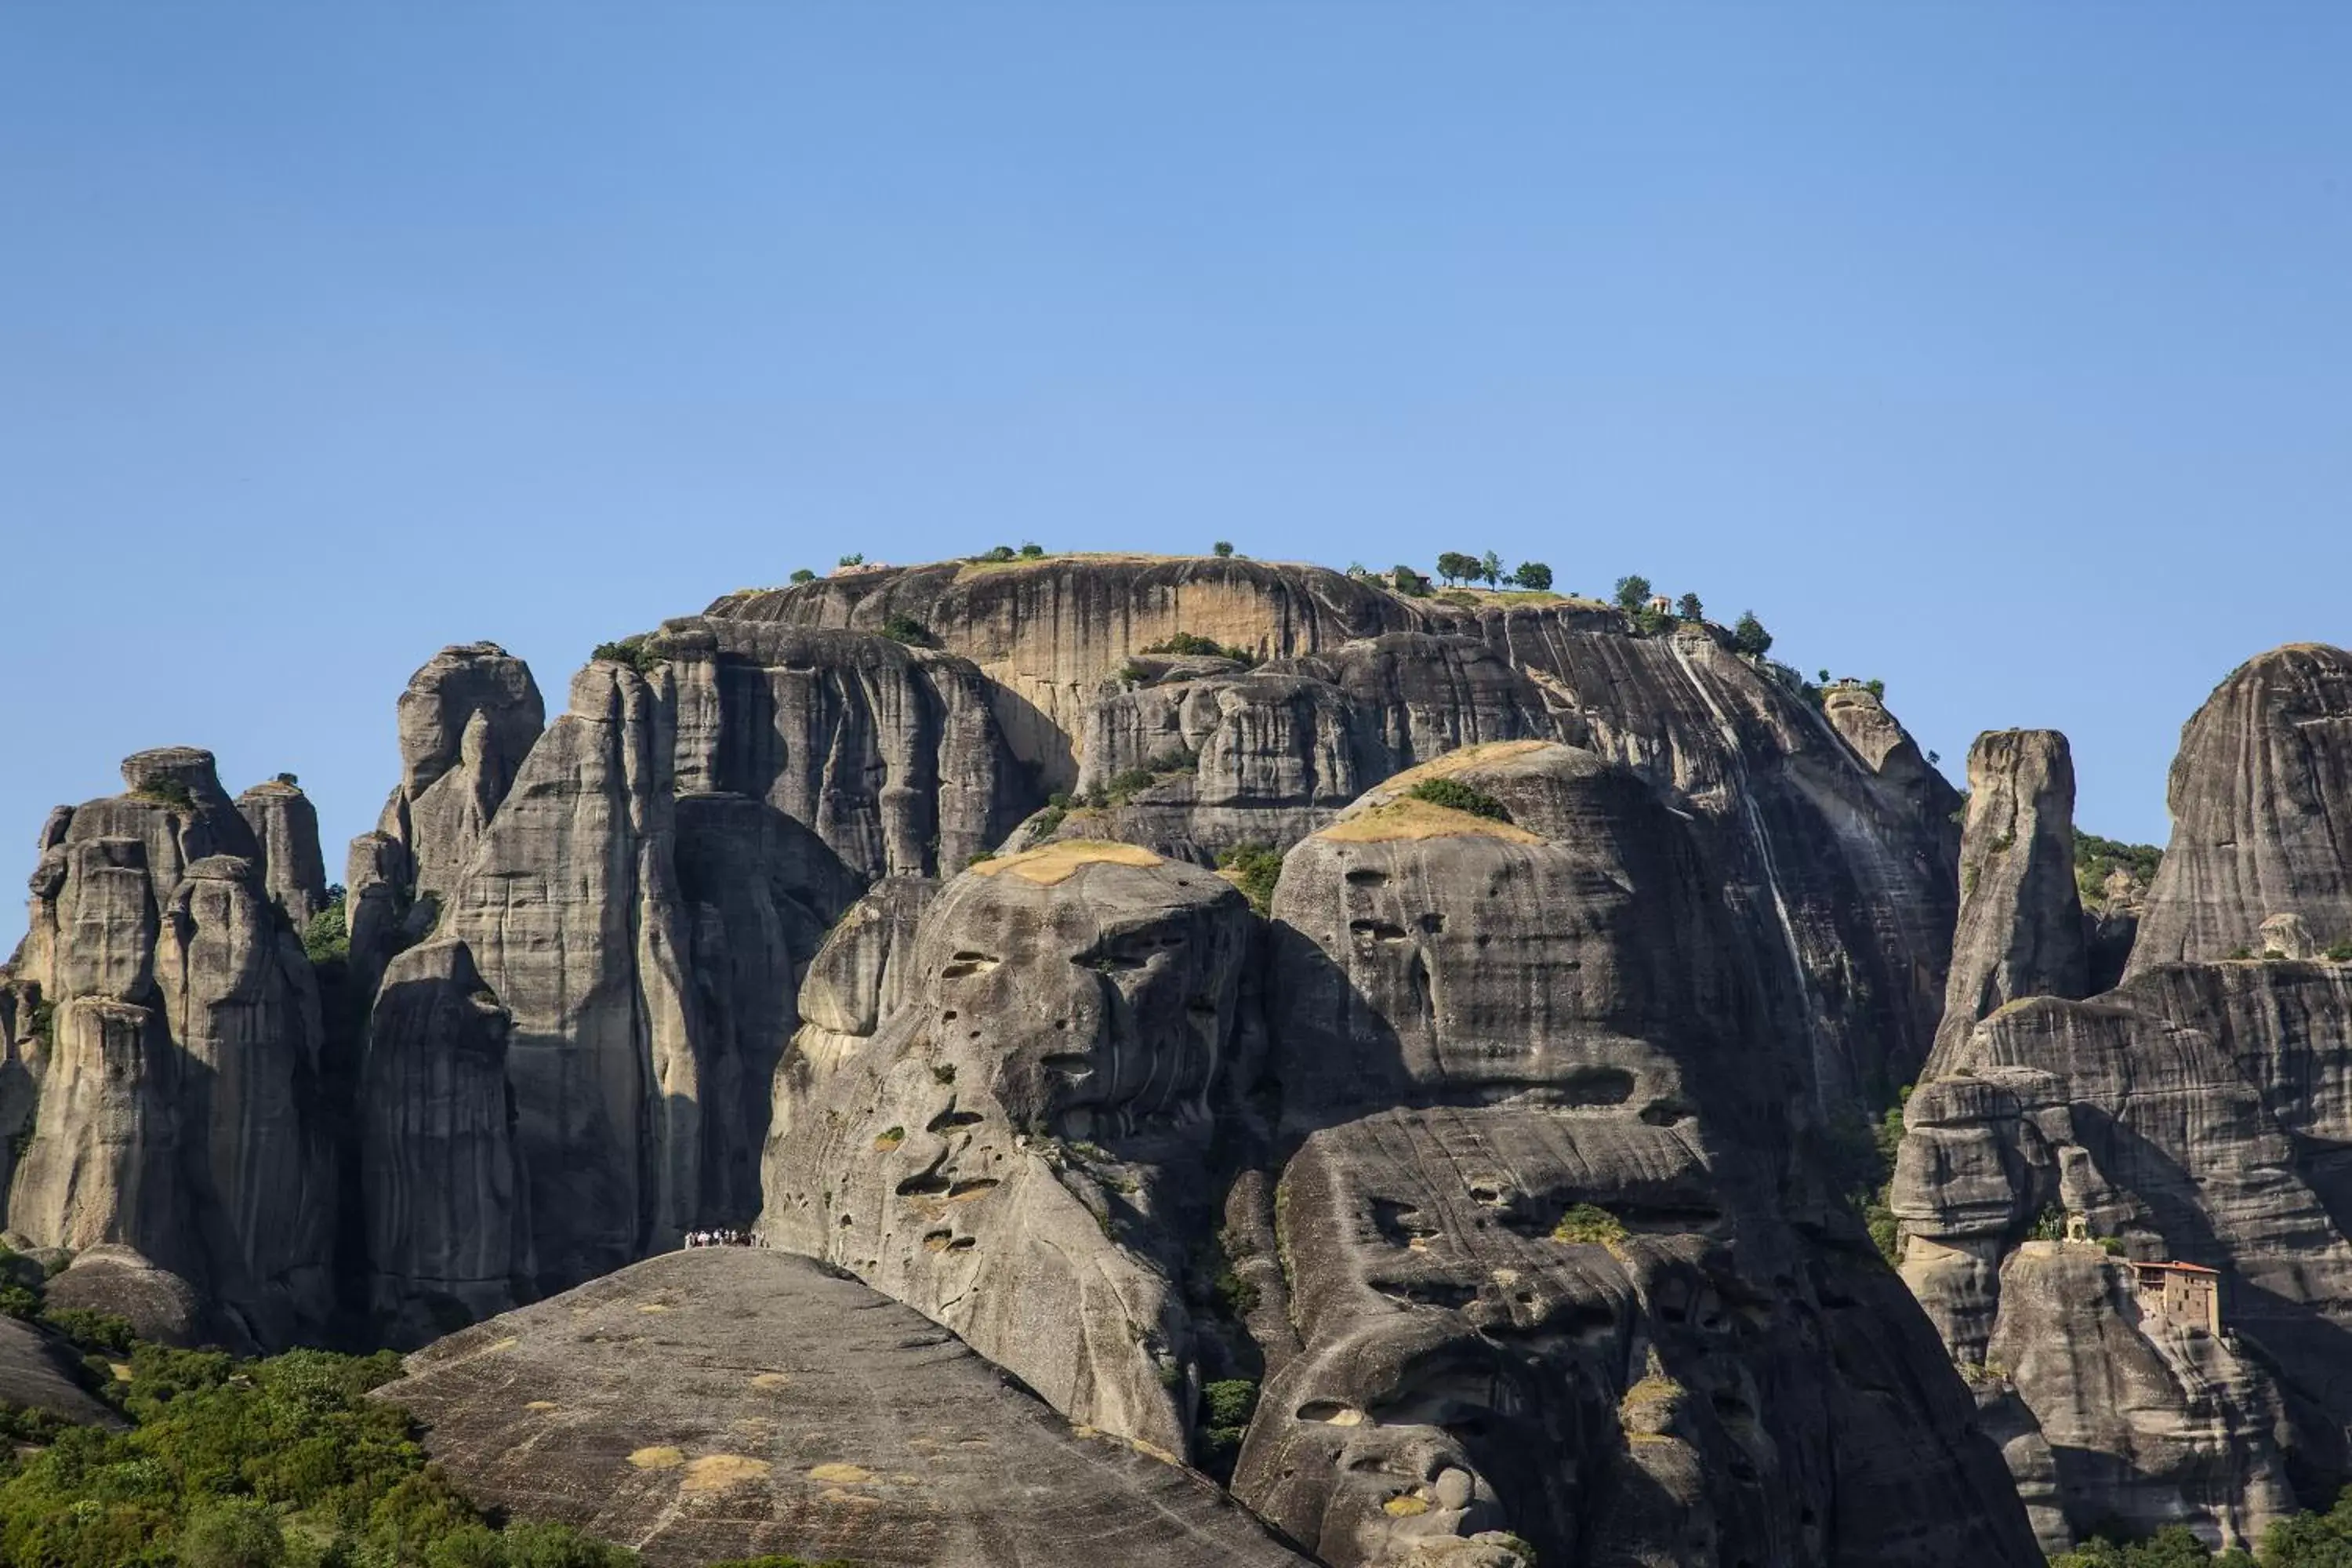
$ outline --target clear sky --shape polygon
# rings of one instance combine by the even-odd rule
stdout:
[[[2051,724],[2074,737],[2085,826],[2161,842],[2164,776],[2181,721],[2233,665],[2283,640],[2352,641],[2352,7],[2331,4],[1495,4],[337,5],[0,4],[0,875],[16,889],[47,807],[116,790],[121,755],[163,742],[213,747],[231,789],[293,769],[320,803],[334,868],[397,774],[392,705],[411,669],[446,642],[491,637],[530,658],[554,709],[591,645],[852,550],[907,562],[1032,539],[1055,549],[1141,545],[1381,565],[1455,548],[1544,560],[1586,593],[1635,570],[1727,616],[1754,606],[1797,666],[1885,679],[1891,704],[1952,773],[1981,728]],[[0,952],[23,927],[14,891],[0,894]]]

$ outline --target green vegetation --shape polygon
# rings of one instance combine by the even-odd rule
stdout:
[[[907,646],[919,647],[935,647],[939,646],[937,637],[922,623],[901,612],[893,611],[887,616],[879,628],[880,635]]]
[[[1696,593],[1685,592],[1677,601],[1675,612],[1678,619],[1689,623],[1701,623],[1704,619],[1704,604]]]
[[[1437,777],[1422,780],[1409,791],[1411,798],[1482,817],[1507,822],[1511,820],[1507,808],[1498,800],[1454,778]]]
[[[299,776],[291,772],[280,772],[274,775],[274,782],[290,787],[299,787]]]
[[[1253,1380],[1237,1378],[1213,1381],[1202,1386],[1199,1418],[1203,1431],[1202,1465],[1211,1474],[1228,1480],[1258,1399],[1259,1384]]]
[[[862,565],[866,559],[861,552],[843,555],[837,558],[837,568],[845,568]]]
[[[2036,1216],[2028,1233],[2029,1239],[2039,1241],[2058,1241],[2065,1238],[2067,1219],[2063,1207],[2054,1202],[2045,1205]]]
[[[1619,608],[1631,615],[1644,607],[1652,595],[1653,590],[1650,580],[1641,574],[1629,574],[1617,580],[1614,587],[1613,601]]]
[[[2273,1522],[2252,1555],[2237,1548],[2216,1553],[2184,1525],[2170,1525],[2130,1544],[2103,1536],[2050,1560],[2050,1568],[2331,1568],[2352,1564],[2352,1490],[2347,1490],[2326,1512],[2305,1512]]]
[[[184,810],[193,810],[195,803],[186,784],[176,779],[166,777],[152,779],[134,792],[137,798]]]
[[[1162,641],[1141,649],[1143,654],[1184,657],[1210,657],[1225,658],[1246,665],[1255,665],[1257,657],[1248,650],[1217,642],[1211,638],[1180,630]]]
[[[1435,572],[1449,586],[1461,582],[1479,579],[1483,574],[1482,562],[1478,556],[1454,552],[1443,552],[1436,557]]]
[[[1019,548],[1019,556],[1024,559],[1043,559],[1047,553],[1042,546],[1033,542],[1024,542]]]
[[[2352,962],[2352,938],[2348,938],[2333,944],[2325,951],[2325,956],[2331,962]]]
[[[799,584],[815,581],[816,574],[814,570],[807,568],[798,568],[791,574],[789,580],[793,584]]]
[[[2162,859],[2162,850],[2155,846],[2127,844],[2075,829],[2074,837],[2075,880],[2083,901],[2104,906],[2107,900],[2105,884],[2110,875],[2120,868],[2144,887],[2152,884]]]
[[[1520,564],[1512,575],[1511,581],[1519,588],[1535,591],[1549,591],[1553,583],[1553,573],[1548,564],[1538,562],[1527,562]]]
[[[354,1357],[306,1350],[243,1363],[217,1352],[184,1352],[131,1341],[121,1321],[79,1314],[78,1343],[100,1352],[92,1364],[106,1398],[132,1421],[127,1431],[64,1426],[35,1413],[8,1410],[0,1420],[25,1446],[0,1458],[0,1560],[26,1568],[625,1568],[636,1556],[560,1525],[519,1522],[494,1528],[425,1461],[408,1415],[365,1394],[400,1373],[395,1352]],[[130,1374],[118,1377],[107,1359],[123,1359]]]
[[[1391,569],[1390,578],[1395,591],[1403,595],[1412,597],[1428,597],[1432,590],[1429,579],[1406,565],[1399,564]]]
[[[1774,639],[1751,610],[1743,612],[1732,629],[1735,650],[1748,657],[1761,658],[1769,651]]]
[[[1152,786],[1158,780],[1151,769],[1139,767],[1122,770],[1111,775],[1106,782],[1102,791],[1107,805],[1123,805],[1137,794]]]
[[[1216,541],[1213,545],[1213,553],[1220,559],[1230,558],[1234,554],[1234,546],[1228,541]]]
[[[1233,879],[1260,915],[1269,914],[1271,900],[1282,872],[1283,856],[1270,847],[1252,842],[1225,850],[1217,855],[1218,868],[1232,873]]]
[[[350,947],[346,897],[342,889],[333,889],[331,901],[305,923],[300,937],[305,954],[314,965],[348,961]]]
[[[1824,1136],[1824,1152],[1832,1179],[1862,1217],[1877,1250],[1890,1264],[1899,1259],[1899,1227],[1890,1205],[1891,1184],[1896,1153],[1905,1131],[1904,1109],[1914,1089],[1906,1085],[1898,1091],[1896,1102],[1873,1121],[1853,1107],[1845,1107],[1831,1120]]]
[[[1551,1238],[1557,1241],[1580,1244],[1608,1245],[1622,1241],[1629,1232],[1620,1219],[1605,1208],[1590,1203],[1579,1203],[1567,1209],[1552,1230]]]
[[[651,649],[646,636],[639,634],[614,642],[599,643],[592,652],[592,660],[614,662],[626,666],[645,676],[650,676],[663,662],[662,657]]]

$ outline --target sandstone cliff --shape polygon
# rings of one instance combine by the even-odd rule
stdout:
[[[47,1037],[29,1066],[39,1097],[8,1194],[7,1226],[30,1246],[78,1249],[120,1243],[189,1282],[219,1314],[215,1331],[249,1342],[278,1344],[320,1327],[330,1312],[334,1188],[317,1089],[322,1028],[312,971],[264,881],[260,841],[219,785],[209,752],[171,747],[130,757],[122,766],[127,793],[52,815],[33,882],[31,930],[11,973],[41,1011]]]
[[[2174,830],[2133,950],[2131,973],[2179,961],[2209,961],[2260,947],[2260,927],[2273,914],[2297,915],[2323,943],[2352,940],[2352,652],[2306,643],[2260,655],[2231,674],[2185,727],[2168,787]]]

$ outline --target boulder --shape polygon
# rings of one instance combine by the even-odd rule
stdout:
[[[895,1568],[983,1568],[1056,1561],[1080,1550],[1122,1568],[1300,1568],[1306,1563],[1205,1479],[1121,1439],[1067,1422],[934,1321],[808,1259],[758,1248],[714,1247],[667,1254],[443,1340],[408,1358],[407,1375],[376,1393],[420,1419],[427,1453],[471,1499],[528,1517],[562,1521],[636,1549],[652,1568],[676,1568],[770,1552]]]
[[[179,1348],[194,1348],[221,1339],[203,1297],[186,1279],[153,1263],[132,1247],[107,1242],[81,1251],[46,1285],[45,1302],[48,1308],[89,1310],[125,1318],[139,1338]]]

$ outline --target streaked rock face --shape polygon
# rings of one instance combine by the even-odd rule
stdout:
[[[2168,789],[2174,834],[2152,889],[2130,962],[2133,974],[2167,963],[2218,961],[2240,951],[2261,951],[2260,928],[2272,915],[2296,915],[2322,944],[2352,939],[2352,652],[2305,643],[2260,655],[2231,674],[2185,727]]]
[[[1953,1052],[1977,1021],[2011,1000],[2034,995],[2082,996],[2089,985],[2084,924],[2074,873],[2073,814],[2074,784],[2070,749],[2064,736],[2050,731],[2010,731],[1980,734],[1969,756],[1969,801],[1961,852],[1962,897],[1948,986],[1945,1016],[1937,1036],[1938,1057]]]
[[[837,1263],[951,1328],[1076,1419],[1181,1455],[1188,1447],[1192,1325],[1181,1289],[1188,1240],[1206,1234],[1213,1093],[1240,1048],[1238,1005],[1251,918],[1239,893],[1213,875],[1127,845],[1072,841],[982,864],[946,886],[921,916],[906,964],[906,999],[863,1045],[834,1059],[802,1049],[780,1071],[761,1229],[771,1241]]]
[[[166,747],[125,761],[127,793],[52,816],[33,883],[32,929],[12,974],[47,1018],[38,1049],[19,1057],[38,1089],[29,1138],[11,1176],[7,1226],[33,1247],[77,1249],[121,1243],[188,1281],[213,1311],[212,1332],[246,1343],[281,1344],[322,1327],[331,1308],[332,1169],[317,1106],[303,1088],[319,1072],[321,1022],[311,969],[263,878],[259,840],[219,785],[209,752]]]
[[[254,834],[268,896],[299,929],[326,907],[327,892],[316,810],[298,785],[274,780],[249,788],[238,795],[236,805]]]
[[[1539,1559],[1612,1563],[2032,1561],[1993,1447],[1974,1431],[1965,1397],[1948,1379],[1887,1384],[1853,1370],[1939,1360],[1928,1326],[1853,1235],[1827,1242],[1785,1119],[1802,1101],[1802,1064],[1769,1045],[1755,946],[1735,934],[1689,824],[1628,770],[1568,746],[1519,742],[1464,751],[1391,780],[1291,852],[1277,892],[1272,1067],[1285,1124],[1307,1133],[1280,1175],[1275,1222],[1299,1346],[1267,1384],[1235,1478],[1236,1494],[1335,1564],[1416,1563],[1451,1540],[1504,1529],[1531,1542]],[[1503,822],[1418,799],[1413,786],[1438,776],[1472,788],[1508,812]]]

